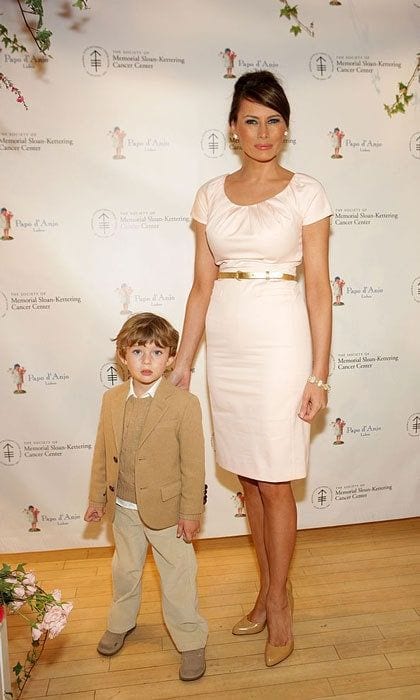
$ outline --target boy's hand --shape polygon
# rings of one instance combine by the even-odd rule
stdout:
[[[192,539],[198,534],[200,526],[200,520],[195,520],[179,519],[178,523],[177,532],[177,538],[183,537],[184,541],[187,543],[191,543]]]
[[[104,514],[105,510],[105,506],[97,506],[89,505],[85,513],[84,518],[85,522],[99,522],[102,518]]]

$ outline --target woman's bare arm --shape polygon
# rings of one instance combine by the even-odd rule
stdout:
[[[303,256],[305,268],[305,285],[307,305],[311,331],[313,357],[312,374],[323,381],[327,381],[329,370],[329,361],[331,341],[332,319],[332,300],[328,262],[329,224],[329,218],[325,218],[310,225],[303,226]],[[327,393],[324,389],[308,383],[304,392],[301,409],[299,414],[302,419],[310,422],[319,410],[327,405]]]
[[[171,381],[182,388],[188,388],[190,379],[190,372],[192,363],[203,333],[206,315],[214,282],[218,274],[218,267],[215,262],[207,242],[205,225],[193,220],[192,225],[196,238],[196,252],[195,257],[194,280],[187,302],[181,342],[179,348],[174,369],[171,374]]]

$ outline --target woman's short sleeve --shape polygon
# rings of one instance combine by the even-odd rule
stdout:
[[[203,185],[198,191],[195,198],[191,212],[191,217],[198,222],[203,224],[207,224],[208,206],[207,198],[206,194],[205,185]]]
[[[308,186],[303,206],[302,217],[303,226],[314,223],[324,218],[332,215],[332,209],[324,189],[320,183],[313,179],[309,188]]]

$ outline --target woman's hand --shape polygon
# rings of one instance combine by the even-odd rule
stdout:
[[[175,367],[170,374],[169,379],[171,383],[180,388],[187,390],[189,390],[190,383],[191,377],[191,368],[179,368]]]
[[[327,406],[328,398],[328,394],[326,390],[313,384],[308,382],[304,391],[300,410],[298,414],[299,417],[306,422],[311,423],[318,412]]]

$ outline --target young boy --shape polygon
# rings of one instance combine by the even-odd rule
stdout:
[[[93,459],[89,503],[85,516],[87,523],[100,521],[106,508],[114,529],[115,549],[112,566],[113,576],[113,602],[109,613],[107,630],[99,642],[98,651],[107,657],[115,654],[123,645],[126,635],[134,629],[140,605],[142,572],[149,542],[161,579],[163,616],[170,634],[181,655],[180,680],[195,680],[205,673],[205,648],[208,630],[206,622],[198,613],[196,583],[196,559],[191,541],[198,532],[203,505],[204,477],[204,443],[199,402],[195,396],[172,385],[163,375],[175,359],[179,334],[166,320],[151,313],[140,313],[132,316],[125,322],[116,339],[118,357],[128,370],[130,379],[104,393]]]

